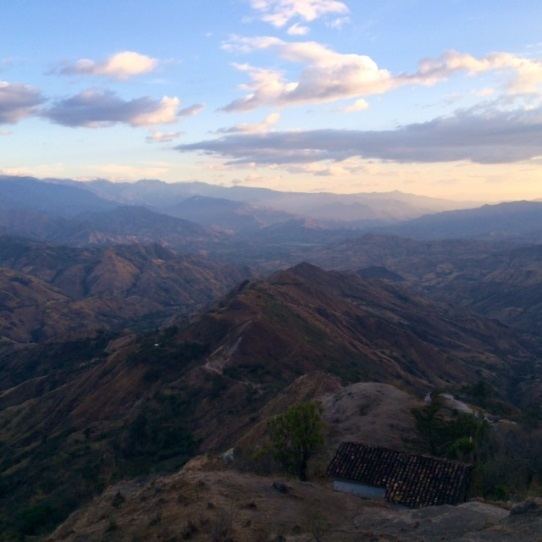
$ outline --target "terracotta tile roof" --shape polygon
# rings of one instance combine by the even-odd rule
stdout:
[[[341,444],[327,470],[330,477],[357,482],[386,489],[386,499],[390,502],[412,507],[448,504],[456,504],[464,501],[470,480],[472,466],[457,462],[431,457],[400,452],[385,448],[365,446],[359,443],[346,442]]]

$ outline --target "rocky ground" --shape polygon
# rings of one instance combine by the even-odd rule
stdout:
[[[452,541],[456,542],[509,541],[540,542],[542,530],[542,504],[538,502],[524,503],[513,508],[474,501],[457,506],[445,506],[411,510],[335,492],[327,481],[301,482],[238,472],[227,468],[218,460],[200,457],[193,460],[175,475],[145,480],[123,482],[111,487],[85,507],[77,511],[48,538],[48,542],[141,541],[232,541],[240,542],[277,541],[306,542],[315,541],[344,542],[364,540],[378,542],[413,542]]]

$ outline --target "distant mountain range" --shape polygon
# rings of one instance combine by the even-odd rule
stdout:
[[[456,239],[467,238],[493,240],[512,240],[528,242],[542,242],[542,202],[534,201],[519,201],[484,206],[472,209],[450,211],[421,217],[395,226],[391,226],[381,230],[386,233],[394,234],[419,239]]]
[[[279,192],[267,189],[240,187],[223,187],[202,183],[182,183],[170,184],[157,181],[141,181],[134,183],[52,181],[0,176],[0,233],[22,235],[65,244],[145,242],[158,242],[176,249],[193,250],[206,250],[222,242],[237,238],[258,243],[273,239],[281,242],[324,243],[342,237],[352,237],[352,233],[372,231],[418,239],[463,238],[536,242],[542,237],[542,202],[513,202],[476,207],[471,203],[459,203],[396,192],[340,195],[327,193]],[[337,230],[336,234],[323,233]]]
[[[345,194],[320,193],[282,192],[263,188],[245,187],[225,187],[199,182],[166,183],[158,181],[147,180],[131,183],[114,183],[101,180],[88,182],[64,181],[58,180],[54,182],[77,188],[84,188],[99,197],[123,205],[144,205],[163,212],[172,212],[182,218],[189,218],[197,215],[200,208],[204,215],[209,212],[210,205],[219,220],[222,213],[255,214],[256,218],[263,217],[263,223],[269,224],[281,219],[301,217],[319,220],[331,224],[338,222],[364,225],[368,221],[378,221],[384,223],[413,218],[429,213],[459,208],[476,206],[472,203],[461,203],[398,192]],[[180,205],[190,199],[190,204]]]
[[[147,180],[133,183],[113,183],[106,181],[95,181],[83,183],[86,188],[101,197],[125,204],[147,205],[160,209],[166,209],[174,203],[196,196],[233,201],[246,204],[252,207],[263,208],[308,218],[344,222],[352,222],[377,219],[385,221],[402,220],[433,212],[476,206],[472,203],[460,203],[399,192],[344,194],[321,193],[283,192],[263,188],[245,187],[225,187],[199,182],[167,183]]]
[[[0,178],[0,233],[8,235],[19,235],[60,244],[78,245],[137,242],[142,243],[150,243],[157,242],[178,249],[194,251],[213,244],[220,237],[217,232],[213,232],[193,222],[159,213],[145,206],[123,205],[101,198],[88,191],[81,185],[67,185],[40,181],[30,178]]]
[[[164,213],[191,221],[207,227],[218,229],[233,233],[250,233],[271,225],[291,220],[292,216],[287,213],[271,209],[255,207],[243,202],[221,198],[197,195],[183,199],[174,205],[162,208]]]
[[[81,185],[62,184],[40,180],[29,177],[16,177],[0,176],[0,210],[4,211],[22,210],[31,211],[37,213],[44,213],[52,216],[65,218],[74,217],[91,212],[102,212],[114,209],[119,205],[97,196],[83,189]]]

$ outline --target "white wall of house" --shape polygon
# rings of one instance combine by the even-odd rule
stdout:
[[[335,490],[356,495],[364,498],[384,500],[386,491],[385,488],[381,488],[367,485],[351,481],[343,480],[333,480],[333,486]]]

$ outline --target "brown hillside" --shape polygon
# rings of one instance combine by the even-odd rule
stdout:
[[[18,284],[12,280],[3,280],[4,299],[16,299],[24,311],[6,304],[0,324],[3,336],[18,342],[53,340],[67,340],[93,335],[98,329],[117,330],[127,327],[135,328],[159,326],[171,318],[186,316],[200,310],[221,296],[245,277],[246,271],[231,265],[220,264],[204,257],[177,255],[158,245],[145,246],[141,245],[96,247],[81,249],[55,246],[10,238],[0,238],[0,266],[13,269],[5,273],[18,272],[22,277]],[[25,280],[37,287],[23,289],[22,284]]]
[[[305,542],[324,540],[331,542],[357,542],[363,540],[378,542],[422,542],[437,540],[452,542],[509,542],[515,540],[538,542],[542,521],[540,505],[523,514],[511,514],[507,509],[480,502],[468,502],[458,506],[441,506],[412,510],[396,508],[386,504],[367,501],[355,496],[334,492],[328,483],[301,482],[293,480],[278,480],[287,488],[283,493],[273,488],[274,479],[227,470],[204,458],[197,458],[176,474],[151,480],[147,482],[124,482],[110,488],[88,505],[75,513],[46,540],[52,542],[101,541],[105,540],[132,541],[192,540],[196,541],[231,540],[242,542],[263,542],[274,540]]]
[[[12,514],[27,502],[46,502],[61,517],[104,486],[118,479],[148,472],[175,469],[198,451],[226,450],[279,407],[280,392],[292,384],[281,404],[286,406],[295,400],[335,394],[340,382],[381,381],[421,394],[437,387],[455,388],[485,378],[503,400],[510,400],[510,374],[535,357],[512,332],[497,323],[459,313],[454,313],[398,287],[304,264],[274,275],[269,280],[245,283],[185,329],[170,328],[141,336],[126,336],[110,341],[107,337],[22,349],[3,356],[0,375],[0,439],[8,448],[0,464],[2,524],[7,533]],[[330,420],[357,407],[340,395],[326,409]],[[351,424],[336,424],[344,433],[361,432],[354,417]],[[316,372],[324,376],[293,384],[300,376]],[[410,420],[397,418],[398,425],[407,433]],[[363,403],[363,388],[348,390]],[[394,412],[384,400],[381,412]],[[369,394],[377,404],[383,400]]]

